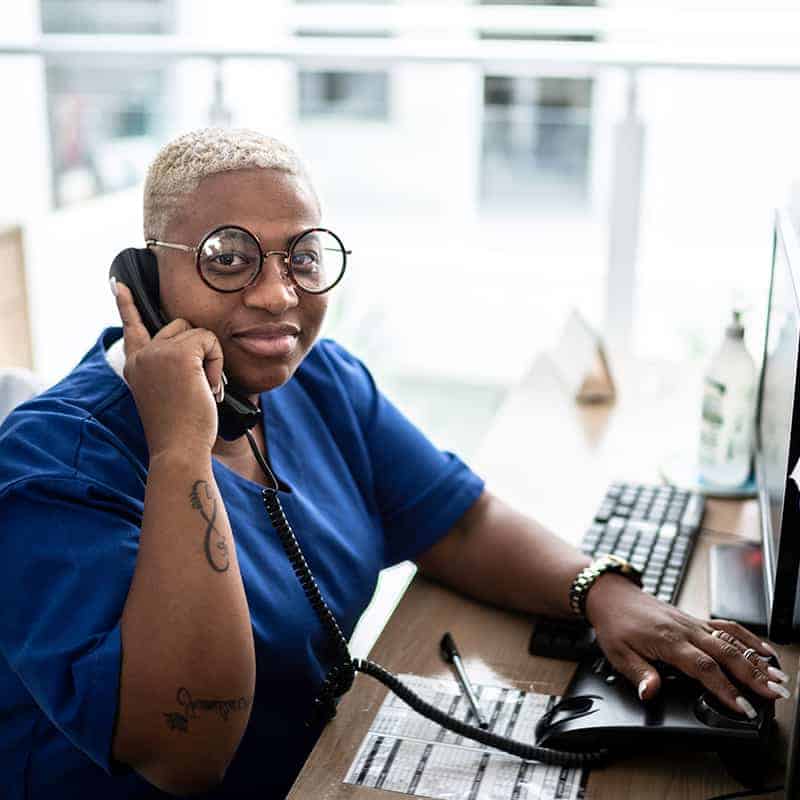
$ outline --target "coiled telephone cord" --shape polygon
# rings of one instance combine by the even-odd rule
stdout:
[[[608,750],[581,753],[565,752],[536,746],[506,738],[453,718],[426,701],[380,665],[365,659],[353,659],[349,652],[347,641],[332,612],[325,601],[282,508],[278,494],[278,483],[271,469],[261,453],[251,433],[247,430],[246,435],[257,462],[273,486],[262,490],[262,497],[266,511],[310,605],[328,633],[336,652],[336,662],[327,674],[314,704],[318,716],[326,722],[334,717],[339,698],[351,688],[357,671],[367,674],[381,682],[414,710],[452,732],[527,760],[534,760],[548,764],[574,767],[599,765],[608,758]]]

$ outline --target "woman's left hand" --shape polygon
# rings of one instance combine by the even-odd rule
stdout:
[[[700,682],[733,711],[753,717],[755,712],[737,684],[767,699],[788,697],[787,676],[766,661],[775,652],[755,635],[737,623],[715,620],[700,620],[646,593],[621,576],[608,574],[600,578],[587,596],[586,615],[595,629],[598,642],[612,666],[638,687],[639,696],[644,700],[652,699],[660,689],[661,678],[653,663],[659,661],[671,664]]]

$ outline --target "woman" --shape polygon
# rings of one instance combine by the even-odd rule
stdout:
[[[154,337],[147,333],[127,286],[112,283],[124,329],[109,329],[67,379],[10,415],[0,433],[0,529],[3,541],[0,597],[9,613],[0,621],[0,714],[7,722],[0,731],[4,778],[14,797],[133,797],[213,791],[220,797],[283,797],[322,729],[313,704],[335,655],[263,511],[262,488],[268,481],[245,437],[227,441],[218,436],[217,403],[225,392],[221,371],[264,413],[253,439],[281,482],[279,494],[326,600],[347,636],[371,597],[380,568],[412,558],[427,575],[493,604],[554,615],[570,615],[570,595],[588,559],[534,522],[502,504],[459,459],[437,450],[378,392],[365,366],[334,342],[317,338],[338,266],[322,279],[314,272],[313,248],[296,244],[321,235],[321,209],[307,174],[286,146],[253,132],[209,129],[184,135],[166,146],[151,165],[145,187],[144,237],[157,257],[161,308],[168,323]],[[768,655],[768,647],[734,623],[704,623],[656,600],[610,570],[590,581],[578,604],[613,664],[649,699],[660,689],[654,660],[670,662],[704,682],[735,713],[753,712],[733,680],[769,698],[785,694],[782,676],[746,648]]]

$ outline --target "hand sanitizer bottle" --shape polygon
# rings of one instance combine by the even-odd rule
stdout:
[[[714,355],[704,377],[699,456],[699,473],[703,482],[713,487],[729,489],[738,487],[746,482],[751,472],[752,444],[757,376],[755,363],[744,343],[744,328],[741,323],[741,311],[733,311],[733,320],[726,330],[722,344]]]

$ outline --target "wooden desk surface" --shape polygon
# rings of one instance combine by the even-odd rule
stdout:
[[[658,464],[667,453],[696,446],[697,387],[674,369],[658,365],[637,370],[634,379],[622,382],[619,399],[610,407],[578,407],[567,398],[545,360],[541,360],[524,383],[513,392],[497,416],[476,460],[475,469],[486,478],[488,487],[577,544],[608,483],[618,478],[658,482]],[[437,645],[442,632],[450,629],[458,643],[469,674],[474,681],[557,694],[565,689],[575,665],[569,662],[533,657],[526,652],[532,624],[526,616],[484,606],[417,576],[404,596],[369,656],[395,673],[407,672],[432,677],[452,678],[450,670],[440,659]],[[728,776],[715,754],[694,753],[676,758],[640,757],[592,771],[588,785],[587,798],[699,800],[742,788]],[[328,725],[291,791],[290,800],[313,798],[378,798],[382,792],[341,782],[387,691],[377,680],[358,674],[353,690],[342,701],[336,718]],[[758,510],[755,501],[709,500],[701,535],[681,593],[679,606],[701,617],[708,613],[708,554],[712,544],[745,538],[758,540]],[[776,703],[779,731],[774,769],[777,782],[781,783],[793,699]],[[794,677],[797,671],[799,647],[777,647],[784,670]]]

